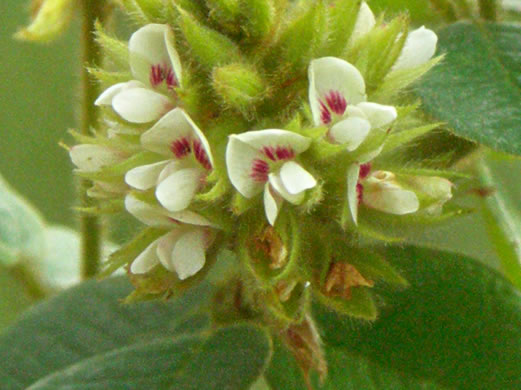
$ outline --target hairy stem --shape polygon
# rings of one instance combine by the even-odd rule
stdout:
[[[89,73],[86,68],[100,66],[102,60],[101,49],[94,38],[95,22],[104,20],[108,12],[108,8],[105,0],[81,0],[81,15],[82,19],[81,42],[81,93],[80,130],[82,134],[89,135],[98,122],[98,113],[94,102],[100,91],[97,83]],[[99,270],[101,255],[101,225],[99,217],[82,214],[80,222],[80,228],[82,240],[81,250],[82,266],[82,278],[89,278],[95,275]],[[82,207],[91,207],[94,203],[86,194],[87,189],[91,186],[91,182],[87,180],[81,180],[79,187],[79,196]]]

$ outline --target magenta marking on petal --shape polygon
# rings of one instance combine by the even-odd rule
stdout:
[[[276,157],[274,148],[266,146],[266,147],[263,148],[262,151],[270,160],[275,161],[276,161]]]
[[[191,151],[191,147],[190,142],[186,137],[183,137],[172,142],[170,149],[175,156],[176,158],[180,159],[187,156]]]
[[[181,222],[171,217],[167,217],[169,221],[170,221],[178,225],[181,225]]]
[[[268,180],[269,166],[267,162],[261,159],[254,159],[252,164],[251,169],[250,177],[254,180],[260,182],[267,182]]]
[[[178,86],[178,82],[173,70],[170,66],[166,65],[157,64],[151,66],[149,79],[151,84],[154,88],[158,86],[165,81],[168,89],[172,89]]]
[[[362,202],[363,198],[363,192],[364,188],[362,183],[360,182],[368,176],[371,170],[371,163],[366,163],[361,165],[360,164],[359,178],[356,187],[358,203],[359,206]]]
[[[275,147],[267,146],[262,149],[262,151],[266,157],[273,161],[287,160],[295,157],[295,152],[291,147],[279,146]]]
[[[363,198],[363,185],[359,182],[358,184],[357,182],[356,189],[358,202],[358,206],[360,206],[362,202]]]
[[[347,107],[347,102],[344,96],[338,91],[331,90],[326,94],[325,99],[328,107],[337,115],[343,115]]]
[[[210,170],[212,169],[212,165],[206,152],[202,145],[202,143],[198,140],[194,140],[193,143],[193,147],[194,155],[196,159],[205,169]]]
[[[361,164],[360,167],[359,180],[366,178],[369,174],[371,170],[371,163]]]
[[[324,103],[323,101],[319,101],[320,105],[320,114],[321,122],[324,124],[329,124],[331,121],[331,113],[328,108]]]
[[[295,157],[295,153],[293,149],[290,147],[284,147],[278,146],[276,149],[276,153],[278,160],[284,160],[291,159]]]

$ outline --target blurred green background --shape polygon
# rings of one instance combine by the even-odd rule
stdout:
[[[78,83],[76,74],[79,66],[78,55],[78,29],[74,24],[64,36],[49,45],[34,44],[13,40],[12,35],[28,22],[29,1],[19,0],[1,0],[0,5],[0,55],[1,59],[0,76],[2,83],[0,90],[0,128],[2,132],[2,140],[0,144],[0,172],[8,182],[38,208],[49,222],[71,225],[74,223],[72,207],[74,200],[74,189],[70,163],[67,152],[57,144],[60,140],[68,140],[66,133],[68,129],[75,126],[75,115],[74,108],[78,93]]]

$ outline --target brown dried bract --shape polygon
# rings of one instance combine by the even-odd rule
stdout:
[[[351,299],[351,288],[360,286],[373,287],[374,285],[373,281],[367,279],[351,264],[343,262],[331,263],[322,292],[331,297],[340,297],[346,299]]]
[[[282,335],[287,345],[293,354],[304,373],[309,389],[312,389],[309,375],[311,370],[315,370],[319,375],[322,384],[328,374],[327,363],[319,334],[312,318],[308,315],[300,324],[295,324],[286,329]]]
[[[255,240],[256,248],[264,254],[270,261],[269,265],[270,269],[276,270],[284,267],[287,263],[288,252],[280,236],[273,227],[267,226]]]

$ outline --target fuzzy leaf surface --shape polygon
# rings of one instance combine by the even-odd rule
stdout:
[[[121,304],[121,300],[133,290],[125,278],[111,278],[102,282],[90,281],[62,293],[28,311],[21,320],[9,327],[0,337],[0,389],[5,390],[24,389],[38,380],[88,358],[139,343],[147,340],[198,331],[208,326],[208,321],[196,314],[202,310],[200,303],[207,302],[210,288],[203,286],[189,291],[179,298],[166,302],[151,302],[128,305]]]
[[[446,57],[442,63],[429,72],[426,78],[416,88],[417,94],[422,98],[424,110],[438,120],[444,121],[459,136],[488,146],[494,149],[517,155],[521,155],[521,107],[519,103],[521,99],[521,27],[511,24],[482,24],[457,23],[446,28],[439,32],[438,54],[446,53]]]
[[[188,390],[207,389],[227,389],[231,390],[248,389],[262,373],[265,364],[270,352],[270,341],[265,331],[255,326],[243,324],[217,330],[207,335],[191,335],[175,339],[167,338],[154,340],[124,348],[88,359],[41,380],[28,388],[28,390],[90,389],[136,390],[143,389],[184,389]]]

